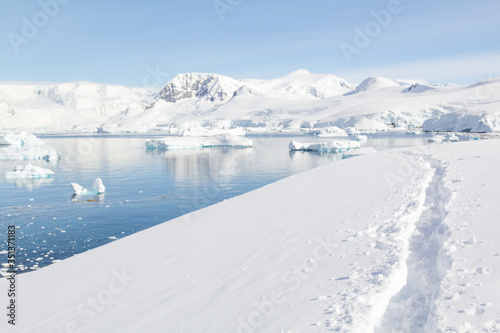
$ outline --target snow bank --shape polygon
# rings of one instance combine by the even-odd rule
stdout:
[[[293,176],[265,187],[178,218],[36,271],[18,276],[18,285],[23,287],[17,299],[23,310],[17,329],[22,331],[51,332],[77,331],[102,332],[162,332],[166,327],[173,332],[391,332],[456,332],[497,332],[500,324],[500,292],[497,287],[500,268],[498,244],[500,207],[497,194],[500,183],[497,170],[500,163],[500,140],[485,140],[447,145],[436,145],[377,153],[340,161]],[[0,289],[8,290],[9,280],[0,279]],[[6,330],[7,321],[0,321],[0,329]]]
[[[2,139],[10,144],[5,148],[0,149],[0,160],[37,160],[37,159],[49,161],[57,161],[60,157],[60,153],[57,148],[46,146],[45,142],[39,139],[32,134],[25,131],[18,133],[10,132]]]
[[[292,140],[289,145],[289,149],[292,151],[307,151],[330,152],[342,152],[351,149],[359,148],[361,146],[359,142],[353,141],[334,141],[315,143],[300,143],[294,140]]]
[[[347,151],[343,153],[343,159],[349,158],[362,155],[371,154],[377,152],[374,148],[370,147],[360,147],[362,148]]]
[[[149,149],[168,149],[166,150],[181,149],[206,148],[246,148],[254,146],[252,140],[244,137],[227,134],[218,134],[212,137],[193,137],[189,136],[185,137],[167,137],[159,139],[146,140],[146,148]]]
[[[55,173],[51,170],[44,168],[39,167],[28,164],[29,165],[18,165],[15,167],[13,172],[6,172],[6,179],[29,179],[48,178],[53,177]]]

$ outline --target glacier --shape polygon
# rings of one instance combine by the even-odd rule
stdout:
[[[500,115],[499,110],[500,78],[491,78],[468,86],[438,85],[419,80],[396,80],[380,77],[370,77],[357,85],[331,74],[314,74],[304,70],[298,70],[280,78],[264,80],[256,79],[236,79],[213,73],[182,73],[173,78],[163,89],[133,88],[87,82],[49,83],[15,82],[0,82],[0,131],[6,132],[21,128],[38,133],[79,133],[83,132],[104,133],[134,133],[161,132],[168,134],[177,134],[197,128],[216,131],[221,129],[251,132],[268,132],[314,130],[336,127],[341,129],[354,128],[365,131],[378,131],[420,129],[434,131],[500,132]]]

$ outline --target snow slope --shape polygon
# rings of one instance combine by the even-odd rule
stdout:
[[[23,129],[33,131],[57,131],[61,132],[70,130],[87,131],[93,131],[111,117],[133,115],[144,110],[144,105],[150,102],[157,96],[157,92],[143,88],[129,88],[120,86],[85,82],[53,83],[39,82],[0,82],[0,131]]]
[[[435,332],[498,331],[500,327],[499,285],[500,255],[497,244],[500,233],[497,218],[500,214],[500,207],[497,203],[500,180],[497,170],[500,160],[500,140],[470,141],[375,153],[347,159],[291,177],[265,187],[187,215],[36,271],[18,276],[20,316],[18,330],[29,332],[260,332],[383,332],[400,329],[405,332]],[[7,290],[7,280],[1,279],[0,289]],[[8,331],[4,319],[1,331]]]

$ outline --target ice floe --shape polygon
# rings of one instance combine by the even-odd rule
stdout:
[[[0,148],[0,160],[37,160],[56,161],[60,159],[60,153],[58,149],[47,145],[41,140],[29,132],[24,131],[17,133],[10,132],[4,136],[2,142],[8,144],[6,148]]]
[[[92,190],[84,188],[84,187],[76,183],[71,183],[70,185],[74,191],[74,195],[97,195],[105,193],[105,186],[104,186],[102,181],[100,178],[96,178],[93,183]]]
[[[292,151],[306,151],[329,152],[343,152],[352,149],[358,148],[361,146],[359,142],[355,141],[333,141],[314,143],[302,143],[292,140],[289,145],[289,149]]]
[[[212,137],[194,137],[190,136],[184,137],[168,137],[157,139],[151,139],[146,141],[146,149],[165,149],[169,150],[180,149],[207,148],[246,148],[254,146],[252,140],[244,137],[228,134],[218,134]]]
[[[35,166],[29,164],[27,165],[18,165],[15,167],[13,172],[6,172],[5,174],[7,179],[32,179],[49,178],[54,177],[54,173],[52,170]]]

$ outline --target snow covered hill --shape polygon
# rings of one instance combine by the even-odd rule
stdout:
[[[142,112],[145,106],[157,96],[157,92],[150,89],[140,88],[129,88],[121,86],[84,82],[56,83],[38,83],[0,82],[0,131],[12,130],[17,131],[22,129],[41,132],[45,130],[50,131],[80,131],[95,132],[99,126],[110,118],[118,115],[131,116],[135,115],[137,111]]]
[[[172,133],[198,127],[213,129],[243,128],[254,131],[295,130],[336,126],[340,128],[353,127],[368,130],[389,130],[395,128],[403,129],[424,126],[424,130],[437,131],[455,131],[500,132],[500,78],[485,80],[473,85],[462,87],[433,85],[421,80],[395,80],[379,77],[370,77],[357,86],[331,74],[313,74],[305,70],[298,70],[281,78],[268,80],[244,79],[238,80],[216,74],[191,73],[179,74],[159,92],[141,88],[132,88],[83,82],[57,84],[39,83],[0,83],[0,131],[25,129],[30,131],[145,132],[153,130],[161,130]]]
[[[291,177],[257,190],[181,217],[39,270],[18,276],[19,321],[16,330],[26,332],[293,332],[498,332],[500,328],[500,252],[498,248],[500,207],[498,202],[500,151],[500,139],[470,142],[452,143],[374,153],[341,161]],[[0,290],[8,290],[8,279],[0,279]],[[9,332],[7,320],[0,322],[1,331]]]

